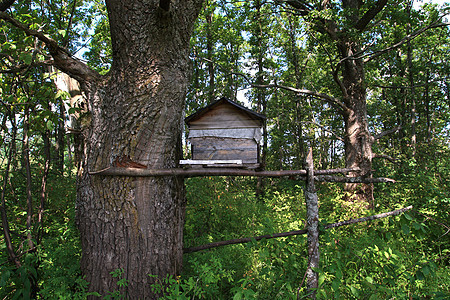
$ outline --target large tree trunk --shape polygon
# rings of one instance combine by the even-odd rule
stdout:
[[[364,74],[364,67],[362,59],[349,59],[344,62],[342,74],[342,84],[345,91],[344,100],[347,109],[344,113],[345,131],[345,136],[344,140],[345,146],[345,160],[346,168],[359,168],[361,172],[354,172],[348,175],[353,176],[364,175],[362,176],[372,177],[372,148],[373,138],[369,132],[366,101],[366,92]],[[351,192],[350,199],[354,201],[365,201],[369,206],[373,205],[373,184],[346,184],[346,190]],[[345,41],[340,44],[340,50],[342,58],[348,57],[360,51],[358,43],[350,41]]]
[[[188,57],[190,35],[202,1],[171,1],[169,12],[158,7],[159,1],[107,1],[113,50],[113,65],[107,78],[82,84],[87,92],[89,114],[82,117],[85,151],[78,189],[77,216],[82,242],[82,270],[90,284],[89,289],[103,294],[117,289],[116,281],[109,272],[123,268],[125,277],[129,282],[125,292],[130,299],[140,299],[157,298],[151,292],[151,279],[148,274],[163,276],[180,273],[182,265],[182,236],[184,221],[184,186],[182,178],[169,176],[160,178],[140,178],[91,176],[87,172],[104,168],[118,162],[124,163],[131,161],[153,168],[175,168],[181,156],[182,115],[190,70]]]

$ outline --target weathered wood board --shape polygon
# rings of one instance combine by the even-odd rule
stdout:
[[[250,139],[229,139],[209,137],[202,138],[192,138],[191,140],[193,160],[242,160],[242,163],[247,164],[251,164],[258,163],[258,147],[255,141]]]
[[[182,165],[218,165],[225,164],[242,165],[242,160],[180,160],[179,164],[180,163]]]

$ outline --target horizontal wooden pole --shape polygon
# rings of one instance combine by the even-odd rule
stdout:
[[[184,253],[191,253],[218,247],[227,245],[247,243],[253,240],[260,241],[258,240],[276,238],[292,236],[297,235],[302,235],[307,233],[307,229],[293,231],[280,233],[270,234],[252,237],[242,238],[223,241],[215,242],[199,246],[186,248],[182,249]],[[352,219],[340,222],[329,224],[327,224],[323,227],[326,229],[335,228],[352,224],[374,220],[398,215],[408,210],[412,209],[412,205],[404,208],[388,212],[361,218],[356,219]]]
[[[101,170],[88,173],[91,175],[114,176],[145,177],[170,176],[196,177],[207,176],[244,176],[267,177],[285,177],[306,176],[306,170],[288,170],[266,171],[262,171],[234,168],[214,168],[184,169],[180,168],[166,169],[150,169],[128,168],[123,168],[112,167]],[[314,171],[314,175],[323,175],[345,173],[358,171],[358,169],[347,168],[345,169],[340,169],[318,170]]]
[[[292,170],[262,171],[234,168],[212,168],[184,169],[180,168],[166,169],[153,169],[125,168],[112,167],[101,170],[88,173],[91,175],[112,176],[143,177],[179,176],[184,177],[227,176],[243,176],[266,177],[291,177],[298,180],[305,180],[306,176],[306,170]],[[380,177],[379,178],[331,176],[331,174],[340,174],[359,171],[358,169],[350,168],[342,168],[340,169],[316,170],[314,172],[316,182],[323,182],[356,183],[364,183],[368,184],[373,183],[391,183],[395,182],[393,179]]]

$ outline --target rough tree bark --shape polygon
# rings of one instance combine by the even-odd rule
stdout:
[[[109,75],[94,82],[85,82],[84,87],[88,92],[88,115],[83,117],[85,154],[79,181],[77,209],[78,222],[82,240],[83,255],[81,265],[87,280],[91,283],[90,290],[103,293],[116,287],[110,272],[123,267],[125,277],[129,281],[126,293],[130,299],[146,299],[155,297],[151,292],[149,274],[161,276],[180,273],[182,265],[182,236],[184,221],[184,188],[183,179],[179,177],[139,178],[89,176],[88,170],[103,168],[126,158],[150,168],[175,168],[181,156],[182,115],[190,70],[190,65],[188,57],[190,36],[202,1],[171,1],[169,11],[158,8],[158,1],[116,1],[110,0],[105,2],[108,10],[113,50],[113,63]]]
[[[117,288],[115,279],[109,273],[122,268],[129,285],[124,289],[127,298],[136,299],[157,298],[151,291],[149,273],[163,277],[169,274],[177,274],[182,268],[182,237],[184,218],[184,186],[182,177],[169,176],[154,178],[107,177],[89,175],[89,170],[101,169],[122,161],[129,161],[152,168],[174,168],[181,157],[181,143],[182,115],[190,71],[189,52],[189,43],[194,24],[202,5],[203,0],[174,0],[170,1],[146,0],[106,0],[114,56],[110,72],[106,76],[101,76],[73,57],[54,40],[44,33],[34,30],[12,18],[9,14],[0,11],[0,17],[26,33],[36,37],[46,44],[57,68],[79,81],[86,97],[87,111],[81,117],[82,132],[84,139],[84,151],[78,179],[77,220],[81,236],[82,252],[81,269],[90,283],[89,290],[98,292],[103,295]]]
[[[372,150],[373,137],[370,133],[368,126],[368,122],[366,100],[366,90],[364,76],[364,67],[362,59],[349,59],[344,62],[342,74],[342,82],[344,94],[344,102],[347,107],[343,112],[345,127],[345,135],[344,139],[345,149],[345,160],[346,168],[359,168],[361,173],[348,174],[351,176],[357,176],[362,174],[363,176],[372,177],[372,159],[373,155]],[[369,184],[364,185],[356,184],[346,184],[346,190],[352,193],[353,200],[364,201],[371,205],[373,204],[373,185]],[[348,57],[360,51],[360,46],[356,43],[349,41],[341,41],[339,44],[340,53],[343,58]]]

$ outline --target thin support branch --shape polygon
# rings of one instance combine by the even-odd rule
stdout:
[[[268,240],[269,239],[299,235],[303,235],[307,233],[307,229],[293,231],[280,233],[270,234],[252,237],[242,238],[216,242],[211,243],[199,246],[184,248],[183,251],[185,253],[191,253],[227,245],[248,243],[254,241],[259,241],[264,239]],[[384,213],[374,215],[366,217],[356,219],[352,219],[340,222],[327,224],[323,227],[326,229],[337,228],[343,226],[364,222],[371,221],[379,219],[398,215],[413,208],[409,206],[404,208]]]

